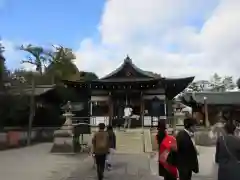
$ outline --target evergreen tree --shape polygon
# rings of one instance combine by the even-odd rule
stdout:
[[[52,83],[55,84],[56,84],[62,81],[60,80],[66,80],[70,79],[74,76],[78,76],[79,75],[79,71],[75,64],[74,65],[73,61],[76,57],[72,50],[73,49],[63,47],[61,46],[53,46],[54,48],[54,50],[47,53],[47,55],[49,58],[49,64],[46,68],[46,74],[51,75],[52,77]]]
[[[7,77],[6,77],[8,73],[7,70],[6,66],[5,65],[5,58],[3,54],[5,49],[0,40],[0,85],[1,91],[4,87],[4,85]]]

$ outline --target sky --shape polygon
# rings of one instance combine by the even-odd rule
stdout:
[[[44,46],[51,46],[51,44],[59,44],[73,49],[77,56],[75,63],[80,70],[91,71],[95,72],[101,77],[115,69],[121,64],[126,56],[129,55],[135,65],[145,70],[153,71],[167,77],[173,77],[194,76],[198,79],[209,79],[212,74],[217,73],[223,76],[227,75],[232,76],[237,79],[240,75],[240,0],[86,0],[71,1],[57,0],[43,0],[39,1],[35,0],[0,0],[0,34],[2,41],[6,48],[5,55],[7,59],[7,66],[11,69],[18,68],[22,66],[19,62],[27,56],[16,49],[17,46],[29,43]]]

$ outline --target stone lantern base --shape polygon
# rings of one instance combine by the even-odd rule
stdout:
[[[62,115],[67,118],[64,124],[60,129],[55,131],[54,134],[54,140],[53,145],[51,151],[53,153],[74,153],[73,130],[72,122],[72,118],[73,114],[70,112],[68,112]]]
[[[62,129],[55,131],[54,134],[54,140],[53,145],[51,151],[51,153],[74,153],[73,137],[72,134],[69,133],[68,130],[60,130]]]

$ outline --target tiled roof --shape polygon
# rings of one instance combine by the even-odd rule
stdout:
[[[199,104],[204,104],[204,97],[205,97],[207,104],[222,105],[240,105],[240,91],[236,91],[234,92],[202,92],[190,93],[186,93],[183,95],[183,99],[185,102],[189,102],[194,101]]]
[[[34,95],[37,96],[41,95],[53,89],[54,89],[55,85],[39,85],[35,87],[34,91]],[[18,87],[13,87],[8,91],[12,94],[17,95],[22,93],[27,95],[31,95],[32,93],[32,88],[30,87],[28,87],[21,89]]]

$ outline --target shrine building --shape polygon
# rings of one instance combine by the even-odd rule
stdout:
[[[165,119],[170,125],[173,118],[173,113],[172,102],[173,98],[181,92],[193,81],[194,77],[176,78],[167,78],[151,72],[143,70],[137,67],[128,56],[127,56],[121,66],[102,78],[89,81],[63,81],[66,86],[74,89],[80,93],[85,92],[88,100],[89,116],[89,123],[94,126],[101,122],[115,126],[116,124],[123,123],[124,119],[124,108],[129,105],[133,110],[132,123],[132,127],[151,126],[156,126],[158,120]]]

